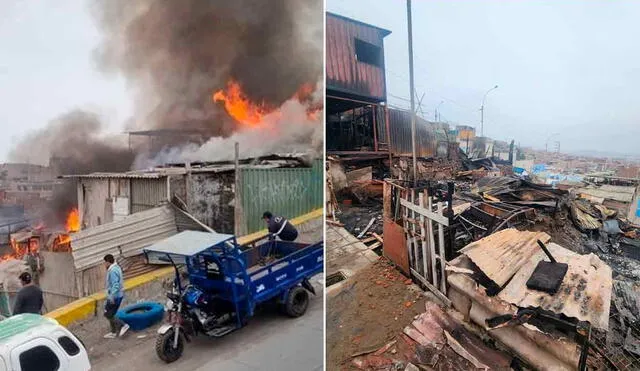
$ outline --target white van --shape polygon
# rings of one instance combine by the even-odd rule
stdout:
[[[91,368],[87,352],[83,344],[69,331],[53,319],[34,314],[21,314],[0,321],[0,371],[87,371]]]

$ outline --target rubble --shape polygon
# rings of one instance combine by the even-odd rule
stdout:
[[[447,287],[436,287],[465,319],[481,329],[482,336],[503,345],[521,361],[534,368],[575,369],[583,361],[592,368],[640,369],[639,343],[640,279],[640,222],[633,214],[638,195],[637,184],[631,181],[606,180],[612,184],[602,184],[599,178],[552,172],[552,168],[532,164],[516,170],[510,165],[498,165],[490,158],[471,159],[462,154],[452,161],[444,158],[419,159],[417,164],[419,181],[413,184],[411,160],[406,157],[393,158],[390,170],[395,184],[406,194],[424,192],[451,209],[442,214],[450,221],[445,230],[446,247],[454,256],[446,256]],[[362,369],[388,369],[421,368],[483,368],[491,366],[446,328],[438,332],[434,320],[420,314],[410,324],[404,323],[393,338],[389,338],[374,351],[354,356],[348,365]],[[409,278],[405,281],[423,282],[414,276],[425,271],[414,266],[422,258],[409,257],[409,267],[403,266],[409,238],[423,235],[419,231],[407,234],[395,201],[385,205],[389,214],[383,222],[378,193],[359,192],[378,180],[375,169],[364,165],[347,171],[351,180],[336,198],[351,200],[352,205],[341,205],[340,224],[364,241],[372,241],[369,232],[379,235],[384,223],[385,239],[392,246],[401,246],[388,256]],[[538,245],[538,239],[545,244],[552,256],[568,267],[556,293],[550,293],[528,288],[527,282],[540,262],[549,261]],[[493,330],[488,329],[485,320],[506,314],[520,325]],[[592,336],[581,337],[581,324],[588,324]],[[454,179],[455,191],[450,199],[445,185]],[[415,303],[403,300],[398,306],[415,309]],[[438,266],[440,259],[430,263],[428,255],[425,264]],[[394,345],[382,350],[393,339]],[[376,218],[369,230],[371,218]],[[385,289],[384,281],[378,287]]]
[[[391,370],[394,365],[404,366],[408,369],[417,369],[416,365],[427,365],[439,370],[450,369],[481,369],[488,370],[492,369],[501,370],[508,369],[513,361],[511,357],[486,345],[478,338],[458,323],[433,302],[425,302],[425,312],[416,316],[412,322],[403,328],[402,334],[397,334],[395,339],[384,346],[374,353],[369,355],[360,355],[352,360],[352,364],[361,370],[382,369]],[[394,347],[400,348],[399,344],[406,348],[398,352]]]

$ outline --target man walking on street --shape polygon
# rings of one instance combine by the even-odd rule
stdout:
[[[105,266],[107,270],[106,275],[106,301],[104,311],[104,315],[108,320],[110,324],[110,332],[103,337],[111,339],[125,334],[130,327],[115,316],[124,297],[123,278],[123,274],[121,268],[115,261],[113,255],[107,253],[104,257]]]
[[[41,310],[43,305],[43,294],[41,289],[37,286],[33,284],[31,273],[25,272],[18,276],[23,286],[17,293],[12,314],[16,315],[24,313],[28,313],[41,314]]]
[[[280,216],[273,216],[271,212],[267,211],[263,215],[263,219],[267,225],[269,233],[271,233],[273,237],[279,237],[281,240],[290,242],[295,240],[298,236],[298,231],[289,221],[284,218]]]

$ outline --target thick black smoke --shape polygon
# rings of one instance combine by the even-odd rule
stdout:
[[[102,123],[96,114],[80,110],[74,110],[52,120],[47,127],[26,136],[21,141],[9,154],[9,158],[17,162],[25,162],[45,164],[49,164],[56,175],[71,174],[84,174],[97,171],[128,171],[135,157],[134,153],[128,150],[122,138],[112,136],[108,137],[102,135]],[[72,181],[66,181],[63,186],[55,190],[53,201],[48,210],[50,214],[45,216],[48,222],[64,220],[67,212],[73,207],[77,205],[77,197],[75,185]]]
[[[225,87],[230,78],[237,81],[250,99],[275,109],[293,96],[302,84],[318,82],[322,75],[322,48],[323,2],[319,0],[119,0],[95,0],[93,10],[103,34],[103,42],[96,52],[97,61],[103,70],[122,73],[137,91],[137,126],[147,128],[185,128],[206,130],[211,136],[230,135],[236,126],[211,99],[212,93]]]
[[[212,102],[212,93],[225,88],[230,80],[237,81],[251,100],[275,109],[291,98],[303,84],[315,84],[322,80],[323,56],[323,0],[91,0],[91,9],[103,37],[93,56],[99,68],[108,75],[123,75],[134,93],[135,107],[128,129],[193,129],[205,135],[197,139],[173,136],[133,143],[133,151],[125,144],[126,138],[102,136],[99,117],[94,114],[78,110],[63,115],[52,121],[49,126],[26,137],[15,146],[10,155],[12,161],[46,164],[53,158],[59,174],[83,174],[96,171],[127,171],[142,160],[156,158],[170,149],[209,143],[211,138],[232,136],[239,126],[229,117],[220,104]],[[55,197],[53,210],[58,214],[66,213],[76,202],[76,188],[66,187]],[[302,147],[313,145],[320,148],[321,129],[303,127],[295,129]],[[197,152],[202,156],[219,155],[208,148]],[[269,150],[279,150],[277,143],[270,143]],[[288,120],[290,125],[297,125],[296,120]],[[288,128],[281,133],[293,132]],[[316,86],[322,92],[323,86]]]

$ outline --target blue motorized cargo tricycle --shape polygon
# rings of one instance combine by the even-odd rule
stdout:
[[[176,271],[172,289],[167,295],[168,322],[159,328],[156,349],[159,358],[168,363],[181,357],[185,343],[198,334],[220,337],[244,326],[254,314],[257,305],[271,301],[278,303],[286,314],[297,318],[305,313],[309,302],[308,292],[316,293],[309,279],[323,271],[323,242],[308,244],[280,241],[271,238],[250,248],[240,247],[233,235],[192,231],[184,231],[144,250],[148,261],[161,261],[171,263]],[[180,271],[180,266],[186,267],[186,274]]]

